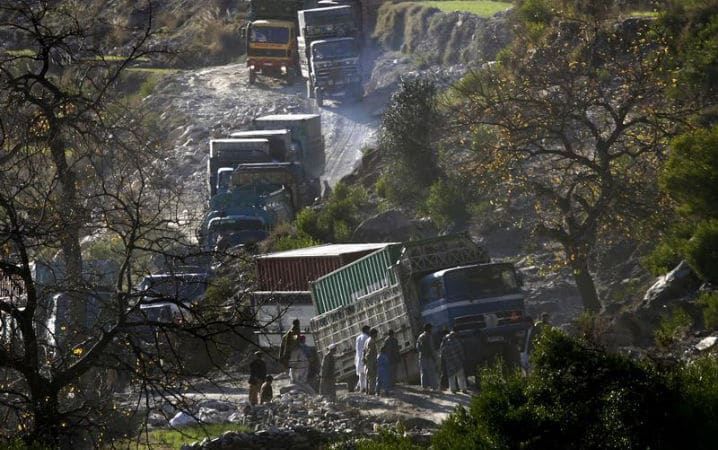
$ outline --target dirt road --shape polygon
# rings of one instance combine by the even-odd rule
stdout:
[[[255,84],[249,85],[246,66],[239,64],[179,72],[167,76],[156,89],[154,93],[143,101],[147,108],[159,114],[162,126],[166,127],[169,139],[180,162],[181,179],[187,182],[188,191],[205,194],[205,170],[209,139],[229,136],[230,132],[248,128],[253,118],[263,115],[279,113],[320,113],[322,117],[322,126],[326,147],[326,168],[323,178],[333,185],[352,170],[361,157],[361,148],[374,142],[379,119],[372,108],[362,103],[347,105],[330,101],[322,108],[317,108],[313,101],[305,99],[305,87],[301,80],[289,86],[284,81],[259,76]]]

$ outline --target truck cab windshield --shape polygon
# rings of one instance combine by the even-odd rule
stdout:
[[[478,266],[468,267],[453,271],[447,272],[445,276],[445,285],[447,299],[480,298],[495,297],[504,295],[520,293],[520,286],[513,268],[509,265],[501,265]]]
[[[358,48],[353,40],[339,40],[337,41],[332,41],[320,42],[313,46],[313,53],[314,59],[319,60],[340,59],[358,57]]]
[[[249,39],[251,42],[260,43],[285,44],[289,43],[290,29],[283,27],[264,27],[258,26],[256,27],[252,27],[250,32]]]

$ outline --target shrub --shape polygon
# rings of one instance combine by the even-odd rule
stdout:
[[[426,202],[424,207],[434,222],[441,228],[445,228],[453,223],[457,224],[461,224],[467,220],[469,216],[467,209],[467,200],[460,186],[450,180],[439,180],[431,186]]]
[[[709,329],[718,327],[718,292],[702,292],[697,301],[697,302],[704,307],[703,313],[704,327]]]
[[[587,449],[682,448],[685,436],[705,426],[714,433],[718,403],[718,375],[715,361],[705,367],[660,370],[652,362],[634,360],[624,355],[610,353],[582,339],[572,338],[554,328],[545,330],[532,358],[534,369],[526,379],[515,373],[504,374],[500,369],[483,372],[481,380],[482,392],[472,400],[469,410],[460,408],[448,418],[433,438],[433,446],[438,449],[465,448],[532,449],[575,448]],[[712,435],[702,431],[684,448],[708,448],[712,443]],[[708,398],[700,399],[700,378],[708,373]],[[697,412],[692,410],[694,402],[703,402]],[[685,427],[675,432],[678,423]]]
[[[359,223],[361,218],[360,213],[368,205],[368,194],[362,186],[349,187],[340,181],[334,188],[322,210],[304,208],[297,216],[296,220],[297,236],[319,242],[348,242],[351,238],[354,229]]]
[[[718,218],[700,223],[697,227],[693,238],[688,241],[685,246],[685,255],[687,263],[693,268],[699,276],[708,281],[714,283],[718,283]]]
[[[689,314],[683,308],[677,308],[670,313],[663,315],[659,326],[654,335],[655,341],[657,346],[662,349],[668,349],[676,342],[685,336],[692,327],[692,320]]]

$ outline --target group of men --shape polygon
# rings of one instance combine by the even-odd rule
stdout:
[[[399,359],[399,345],[392,329],[388,331],[386,339],[379,346],[379,333],[377,329],[364,325],[361,333],[356,339],[355,367],[358,378],[356,389],[370,395],[381,395],[382,390],[388,396],[393,384]]]
[[[466,355],[455,329],[445,332],[437,351],[434,344],[433,325],[426,323],[416,341],[415,348],[418,354],[421,386],[426,390],[438,391],[442,374],[446,376],[449,389],[454,393],[467,392],[467,381],[464,367]],[[365,325],[356,340],[355,366],[358,379],[356,390],[371,395],[389,394],[395,381],[400,357],[399,344],[392,329],[388,331],[385,339],[380,343],[378,330]],[[320,364],[315,353],[306,344],[306,339],[301,333],[299,320],[295,319],[290,330],[283,336],[280,348],[279,362],[288,369],[290,381],[296,384],[305,384],[319,374],[319,393],[332,400],[336,398],[335,369],[336,345],[330,345]],[[250,364],[249,396],[251,404],[264,403],[272,399],[272,377],[266,373],[266,366],[262,358],[262,352],[255,352],[255,358]],[[525,372],[529,372],[528,356],[541,333],[543,327],[548,325],[548,315],[543,313],[540,322],[534,325],[532,318],[526,318],[530,323],[523,346],[521,365]]]

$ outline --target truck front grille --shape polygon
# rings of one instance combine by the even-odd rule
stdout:
[[[358,82],[360,78],[356,66],[344,66],[342,67],[334,67],[322,69],[318,69],[316,73],[318,79],[320,83],[326,83],[331,80],[334,84],[344,84],[354,82]]]
[[[479,329],[483,329],[487,327],[485,316],[482,314],[468,316],[458,317],[454,320],[455,327],[457,332],[466,331],[473,331]]]
[[[255,48],[251,48],[248,53],[248,58],[259,57],[286,57],[287,53],[286,50],[280,49],[269,49]]]

